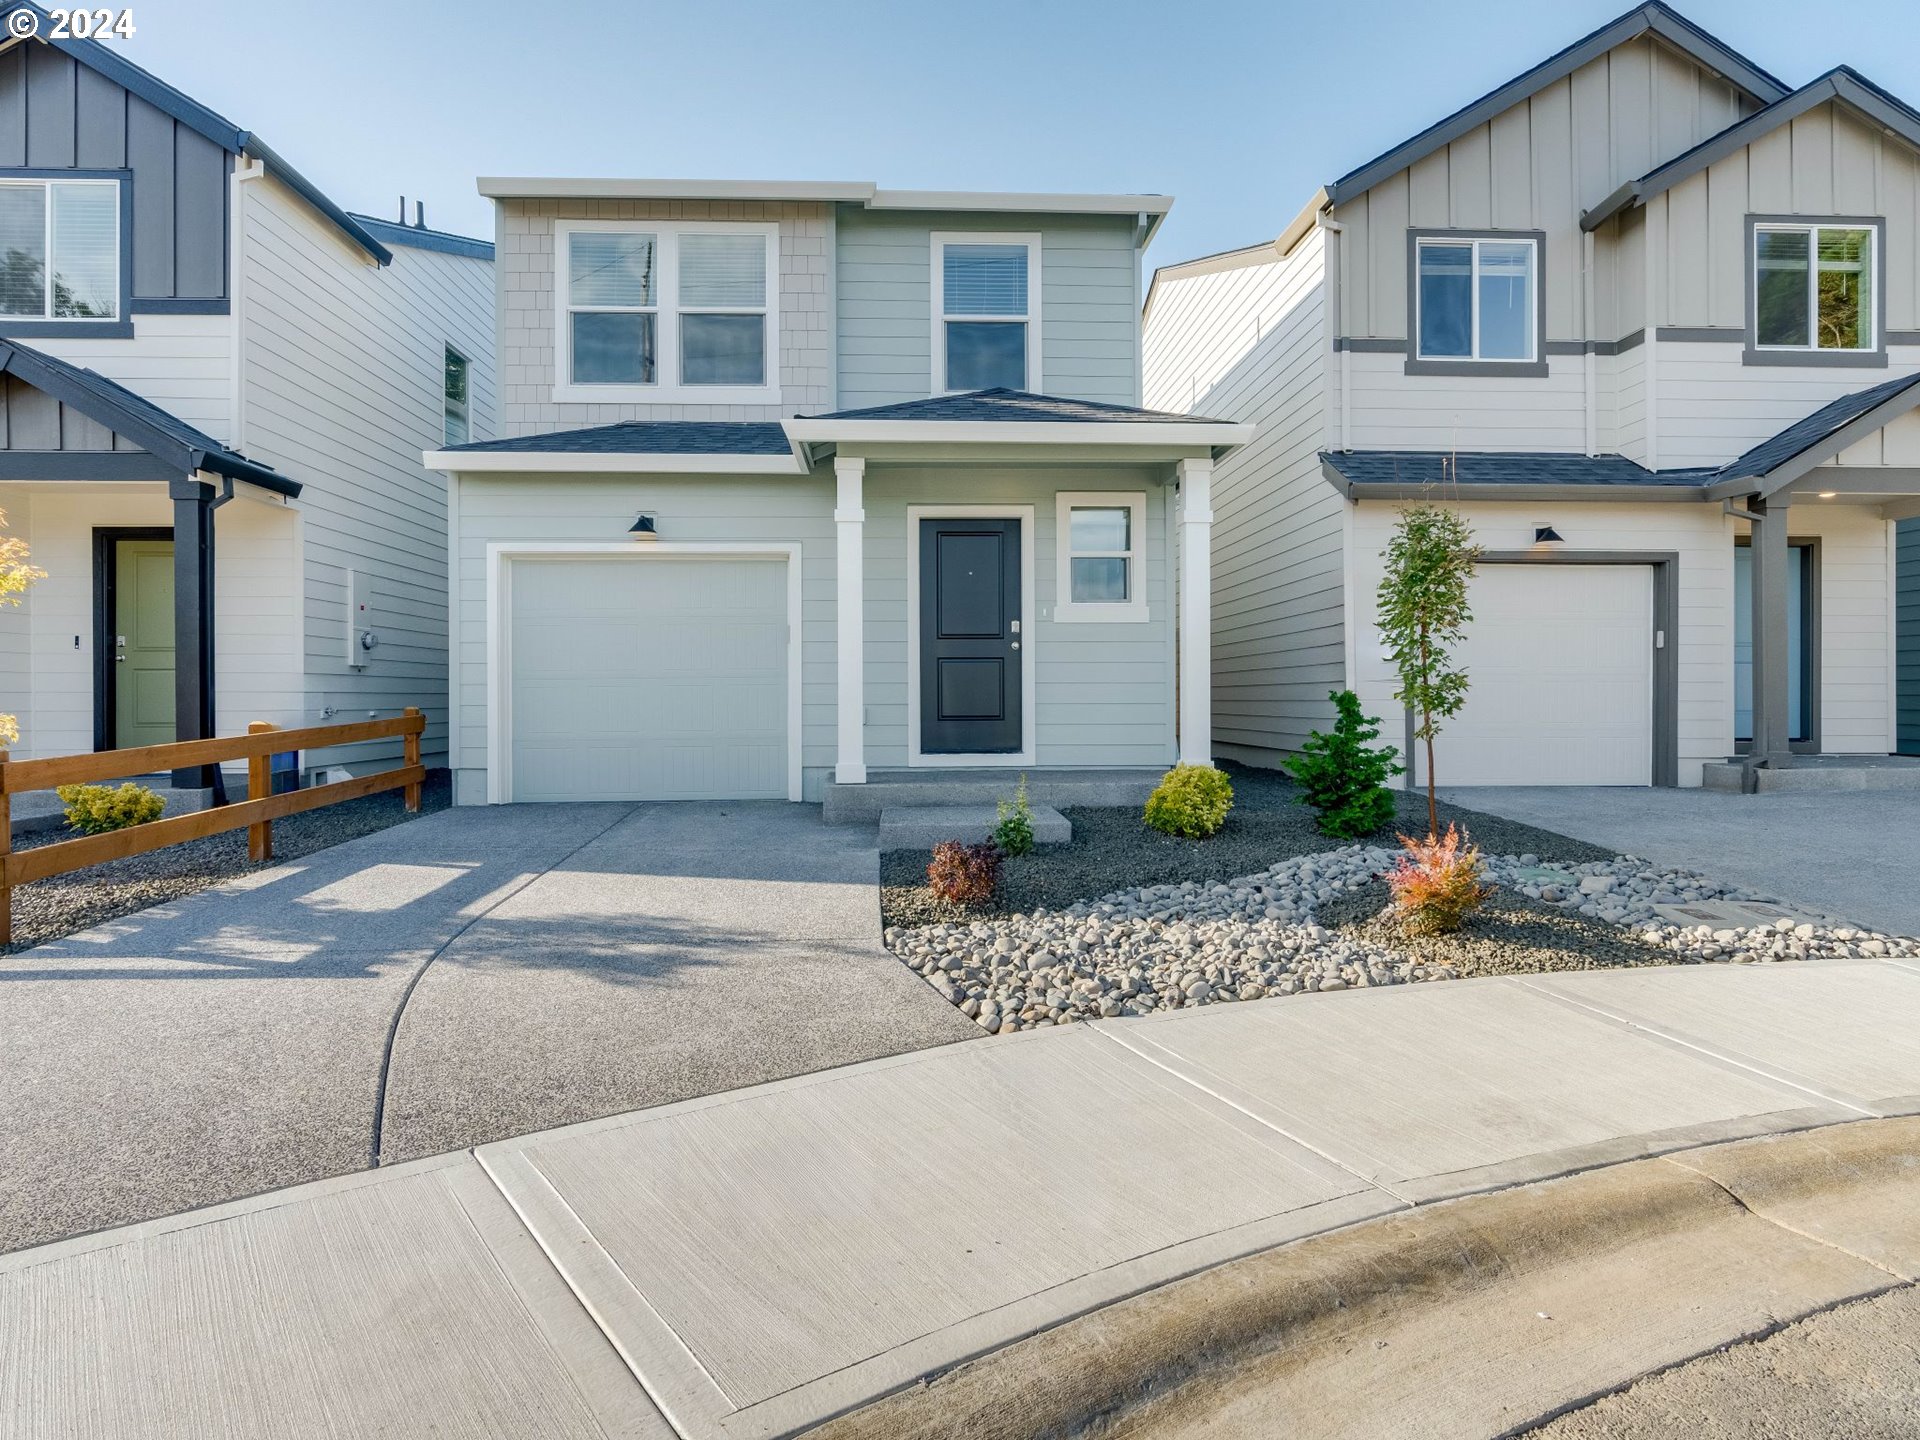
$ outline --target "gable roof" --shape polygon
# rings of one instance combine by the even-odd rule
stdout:
[[[58,399],[98,423],[130,439],[185,477],[204,471],[257,485],[289,497],[301,494],[301,484],[265,465],[252,461],[132,391],[90,369],[80,367],[13,340],[0,340],[0,374],[13,374],[23,382]]]
[[[799,418],[816,420],[857,421],[931,421],[977,423],[1035,422],[1048,423],[1183,423],[1208,425],[1228,423],[1199,416],[1026,392],[1000,387]]]
[[[389,264],[392,255],[374,237],[253,133],[245,130],[125,58],[112,47],[90,39],[53,39],[53,22],[48,12],[33,0],[0,0],[0,33],[5,33],[4,18],[19,10],[32,11],[38,19],[34,39],[17,38],[0,45],[38,43],[48,45],[112,81],[230,153],[248,155],[261,162],[266,171],[295,192],[351,242],[379,264]]]
[[[1844,395],[1775,434],[1711,474],[1709,479],[1718,494],[1775,493],[1868,434],[1920,404],[1920,372]]]
[[[1637,206],[1816,107],[1835,101],[1849,106],[1875,126],[1898,136],[1920,150],[1920,114],[1852,69],[1843,65],[1705,140],[1642,177],[1620,187],[1581,218],[1581,228],[1590,232],[1619,212]]]
[[[1790,93],[1784,83],[1659,1],[1652,0],[1623,15],[1413,137],[1326,186],[1328,203],[1341,204],[1416,162],[1618,46],[1650,33],[1764,105],[1771,105]]]

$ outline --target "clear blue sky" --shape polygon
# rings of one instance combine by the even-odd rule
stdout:
[[[137,35],[120,43],[132,59],[261,136],[344,206],[391,216],[401,194],[426,199],[429,224],[487,237],[492,214],[473,186],[480,173],[870,180],[892,188],[1171,192],[1179,201],[1148,257],[1156,265],[1272,237],[1319,186],[1627,10],[1627,0],[1383,0],[1148,3],[1144,0],[681,0],[574,0],[561,4],[387,0],[374,7],[293,5],[281,0],[134,0]],[[1843,61],[1920,106],[1920,6],[1913,0],[1853,0],[1839,10],[1801,0],[1683,0],[1675,8],[1793,86]]]

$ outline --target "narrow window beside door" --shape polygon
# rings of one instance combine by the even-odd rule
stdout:
[[[1106,622],[1139,623],[1148,620],[1145,589],[1145,494],[1117,492],[1060,492],[1056,497],[1056,537],[1057,591],[1054,620],[1065,622]]]

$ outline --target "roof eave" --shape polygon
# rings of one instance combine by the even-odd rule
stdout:
[[[522,450],[455,451],[433,449],[423,453],[423,465],[430,470],[449,473],[484,474],[494,473],[617,474],[656,473],[730,475],[806,475],[812,467],[798,446],[783,454],[739,454]]]
[[[1520,501],[1547,500],[1561,502],[1703,502],[1711,498],[1706,485],[1613,483],[1517,484],[1435,482],[1427,484],[1400,482],[1349,481],[1342,476],[1335,483],[1350,500],[1421,501]]]
[[[241,151],[258,160],[267,173],[291,190],[338,230],[352,244],[377,264],[383,266],[390,264],[393,258],[391,252],[310,181],[256,135],[247,132],[241,136]]]
[[[790,437],[800,442],[1016,445],[1085,445],[1155,447],[1235,447],[1252,441],[1256,432],[1254,425],[1236,422],[1168,421],[989,421],[790,418],[781,422]]]

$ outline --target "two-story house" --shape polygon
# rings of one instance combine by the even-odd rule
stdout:
[[[0,46],[0,511],[46,573],[18,609],[0,609],[0,710],[18,715],[25,756],[128,747],[240,730],[256,719],[291,727],[421,705],[430,716],[426,753],[445,754],[445,484],[419,463],[424,447],[492,434],[492,264],[490,244],[344,212],[255,136],[125,60],[112,41],[46,39],[53,26],[39,11],[38,35]],[[35,7],[3,3],[0,18]]]
[[[825,798],[829,820],[867,813],[886,786],[1010,792],[1020,771],[1058,786],[1155,777],[1177,757],[1208,759],[1207,665],[1176,666],[1176,641],[1205,656],[1212,465],[1251,428],[1139,408],[1140,255],[1171,203],[1165,196],[927,193],[836,183],[483,178],[497,215],[502,438],[427,456],[451,481],[455,798],[460,802],[655,798]]]
[[[1328,691],[1351,687],[1398,738],[1397,682],[1374,622],[1381,553],[1405,502],[1456,505],[1485,549],[1463,650],[1472,694],[1441,737],[1435,771],[1452,783],[1765,784],[1797,754],[1885,755],[1896,747],[1896,523],[1920,506],[1920,115],[1846,68],[1794,89],[1657,2],[1642,6],[1324,188],[1275,241],[1159,270],[1145,315],[1146,403],[1249,421],[1259,435],[1215,474],[1213,653],[1216,749],[1270,766],[1329,718]]]

